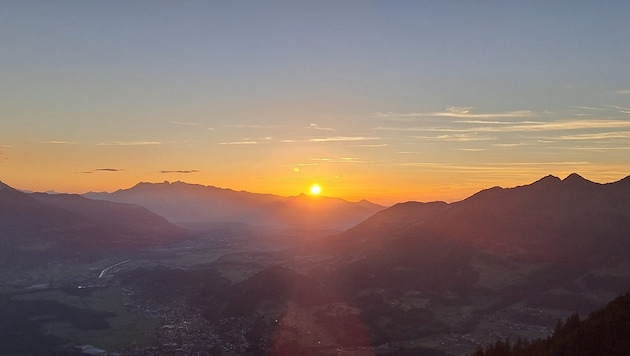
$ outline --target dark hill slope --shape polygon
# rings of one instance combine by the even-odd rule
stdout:
[[[630,261],[630,178],[607,184],[594,183],[573,174],[563,180],[549,176],[531,184],[507,189],[497,187],[482,191],[462,201],[449,204],[441,202],[427,203],[410,202],[398,204],[376,214],[362,223],[340,235],[313,242],[295,253],[313,261],[308,268],[312,276],[335,286],[350,295],[361,295],[370,290],[385,289],[396,295],[420,291],[426,295],[458,295],[465,298],[474,294],[491,295],[501,301],[496,308],[521,300],[545,305],[554,300],[554,288],[564,287],[578,290],[586,273],[597,268],[612,268]]]
[[[523,356],[584,355],[600,355],[621,356],[630,355],[630,296],[629,292],[612,301],[604,308],[593,313],[586,319],[581,321],[577,313],[567,319],[565,323],[559,323],[553,335],[546,339],[531,342],[519,340],[512,342],[501,340],[489,345],[485,349],[479,348],[472,356],[507,356],[516,355]]]
[[[99,256],[113,251],[139,247],[143,247],[175,241],[186,236],[187,232],[170,224],[162,218],[140,207],[136,206],[88,200],[77,196],[66,195],[26,194],[4,185],[0,188],[0,241],[2,262],[10,264],[15,263],[42,263],[51,259],[80,256],[87,258]]]
[[[103,229],[109,234],[117,232],[129,238],[128,242],[132,244],[149,245],[164,242],[168,242],[185,236],[188,232],[170,223],[165,219],[138,205],[117,203],[87,199],[78,195],[64,194],[56,194],[34,193],[30,196],[44,204],[57,207],[83,218],[96,226],[94,230]],[[113,241],[114,244],[122,241]]]
[[[588,181],[574,173],[562,180],[551,175],[529,185],[506,189],[497,187],[482,191],[462,201],[450,204],[440,203],[403,203],[381,212],[345,233],[338,243],[351,251],[364,250],[366,245],[381,249],[395,239],[410,241],[435,238],[467,246],[475,250],[485,250],[531,260],[576,262],[608,260],[612,258],[623,259],[630,255],[630,178],[613,183],[601,184]]]

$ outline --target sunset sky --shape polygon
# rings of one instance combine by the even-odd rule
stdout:
[[[487,187],[525,185],[549,173],[563,178],[573,171],[599,183],[617,180],[630,174],[630,1],[118,1],[81,1],[0,1],[0,180],[19,189],[68,192],[107,191],[130,187],[139,182],[181,181],[286,196],[307,192],[312,183],[319,183],[323,195],[389,204],[401,201],[458,200]]]

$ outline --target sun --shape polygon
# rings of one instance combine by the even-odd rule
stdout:
[[[317,184],[313,184],[312,186],[311,184],[310,191],[311,195],[318,195],[320,194],[322,190],[320,186]]]

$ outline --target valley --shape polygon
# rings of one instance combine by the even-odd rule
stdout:
[[[628,234],[630,207],[628,180],[601,185],[572,176],[562,180],[550,176],[528,185],[508,189],[493,188],[456,203],[403,203],[376,213],[345,232],[323,229],[263,227],[239,223],[171,223],[154,219],[180,235],[154,240],[136,230],[135,241],[154,241],[130,245],[113,237],[109,247],[96,254],[90,252],[89,242],[70,250],[63,237],[47,237],[46,248],[34,254],[14,238],[10,246],[32,260],[14,264],[6,261],[0,275],[0,292],[3,338],[0,348],[4,353],[84,354],[88,350],[113,355],[188,355],[192,354],[241,355],[451,355],[470,354],[480,346],[504,339],[549,337],[558,323],[576,312],[584,317],[630,289],[630,238]],[[45,208],[13,192],[12,197],[38,212]],[[80,200],[84,217],[89,215],[90,202]],[[5,231],[15,231],[19,226],[5,222]],[[45,260],[36,259],[42,251],[49,253]],[[121,229],[108,220],[109,231]],[[109,206],[97,205],[101,212],[108,212]],[[66,198],[55,197],[57,205]],[[85,224],[99,220],[91,217]]]

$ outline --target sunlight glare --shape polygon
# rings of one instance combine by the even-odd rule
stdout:
[[[313,195],[318,195],[320,194],[322,190],[320,186],[317,184],[313,184],[310,188],[310,193]]]

